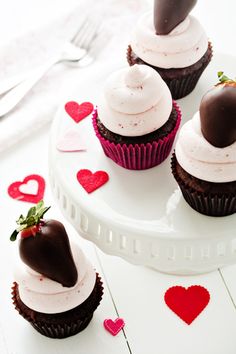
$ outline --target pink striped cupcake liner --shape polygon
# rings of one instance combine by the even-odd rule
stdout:
[[[179,127],[181,119],[181,113],[180,109],[175,101],[173,101],[173,106],[178,114],[175,127],[167,136],[161,139],[144,144],[127,145],[125,144],[117,144],[108,140],[101,135],[98,129],[97,122],[97,110],[94,111],[92,119],[93,125],[96,135],[100,142],[106,156],[110,158],[121,167],[132,170],[142,170],[151,168],[160,164],[167,158],[171,151],[175,137]]]

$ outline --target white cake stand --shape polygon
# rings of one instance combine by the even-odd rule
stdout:
[[[64,111],[64,104],[69,100],[74,100],[80,103],[84,101],[92,101],[95,105],[102,88],[102,80],[107,77],[108,72],[103,72],[97,67],[86,80],[81,79],[77,90],[63,104],[54,120],[51,131],[50,148],[50,178],[53,193],[65,216],[82,236],[93,242],[106,253],[122,257],[131,263],[148,266],[167,273],[188,274],[207,272],[232,263],[236,261],[236,215],[216,218],[202,215],[190,208],[184,200],[170,171],[170,157],[161,165],[152,169],[143,171],[134,171],[126,170],[118,166],[111,160],[105,156],[92,128],[91,119],[87,118],[77,125]],[[199,106],[201,97],[217,80],[217,71],[224,70],[226,74],[235,76],[235,62],[236,58],[216,53],[214,59],[202,77],[193,93],[178,102],[183,111],[183,121],[190,119]],[[109,182],[93,193],[89,194],[81,187],[76,178],[76,174],[81,169],[89,169],[94,172],[101,169],[109,173],[110,178]],[[58,151],[56,147],[58,139],[69,129],[76,129],[85,139],[87,147],[87,152],[62,153]]]

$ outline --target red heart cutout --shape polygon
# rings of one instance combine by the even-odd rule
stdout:
[[[194,285],[187,288],[180,286],[176,286],[169,288],[166,292],[164,297],[166,305],[178,316],[185,322],[190,325],[209,303],[210,297],[208,290],[201,286],[197,285]]]
[[[114,321],[111,319],[105,319],[103,323],[106,330],[110,332],[113,336],[116,336],[124,326],[125,324],[124,320],[122,318],[118,318]]]
[[[98,171],[93,174],[90,170],[86,169],[81,169],[83,170],[78,171],[77,175],[77,179],[78,181],[87,192],[90,193],[94,191],[106,183],[109,179],[109,175],[104,171]]]
[[[80,104],[74,101],[70,101],[65,104],[65,110],[76,123],[80,122],[82,120],[90,114],[92,113],[94,108],[92,103],[88,102],[84,102]]]
[[[45,182],[44,178],[39,175],[33,174],[23,178],[25,179],[21,182],[22,181],[17,181],[11,184],[8,188],[8,192],[9,196],[13,198],[18,200],[33,203],[37,203],[41,200],[43,199],[45,188]],[[29,181],[36,181],[38,185],[37,193],[35,194],[28,194],[19,190],[22,185],[26,185]]]

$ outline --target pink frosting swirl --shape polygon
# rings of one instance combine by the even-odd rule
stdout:
[[[158,73],[147,65],[135,65],[120,70],[112,74],[107,81],[105,85],[104,94],[98,105],[98,117],[106,128],[115,133],[124,136],[141,136],[147,134],[156,130],[166,123],[169,117],[172,109],[172,100],[170,92],[167,86]]]
[[[147,63],[154,66],[167,69],[172,68],[180,68],[187,67],[197,62],[206,52],[208,45],[208,40],[205,32],[198,20],[194,16],[189,16],[168,34],[166,35],[156,35],[153,23],[153,17],[151,12],[150,12],[143,15],[140,19],[133,33],[131,40],[131,47],[138,56]]]
[[[76,244],[71,243],[71,247],[73,256],[78,273],[78,280],[74,287],[68,288],[64,287],[59,283],[43,276],[26,266],[19,258],[17,266],[15,270],[15,279],[18,284],[20,297],[23,303],[32,309],[39,312],[51,314],[64,312],[76,307],[85,301],[91,293],[95,285],[96,277],[96,273],[92,266],[85,257],[83,253]]]

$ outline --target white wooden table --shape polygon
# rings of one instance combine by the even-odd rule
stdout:
[[[75,237],[102,276],[105,287],[104,298],[91,323],[87,329],[74,337],[63,340],[54,340],[41,336],[22,318],[17,314],[11,302],[10,288],[13,278],[14,251],[17,245],[9,241],[9,237],[15,226],[14,220],[28,209],[29,204],[15,201],[7,196],[7,187],[16,180],[21,180],[27,175],[34,173],[40,174],[48,180],[47,152],[48,134],[48,127],[44,127],[37,135],[27,139],[20,145],[11,149],[0,155],[0,198],[1,211],[0,264],[0,354],[7,354],[73,354],[77,353],[86,354],[145,354],[236,354],[236,265],[207,274],[184,277],[161,274],[156,271],[144,267],[131,265],[119,258],[105,255],[88,242],[80,238],[73,229],[62,217],[51,195],[49,184],[47,184],[45,196],[45,203],[53,205],[47,216],[54,218],[58,218],[64,222],[71,237]],[[198,6],[195,10],[196,15],[201,19],[216,49],[231,54],[236,54],[233,31],[235,24],[236,5],[234,0],[227,0],[223,2],[212,0],[205,1],[199,0]],[[171,286],[180,285],[187,287],[196,283],[207,288],[211,295],[210,303],[203,312],[189,327],[169,310],[165,304],[163,297],[166,290]],[[108,318],[114,319],[122,316],[126,324],[123,330],[115,338],[103,329],[103,319]],[[47,1],[37,1],[40,12]],[[30,6],[30,2],[25,0],[20,3]],[[8,5],[8,12],[13,4],[13,0]],[[0,30],[4,25],[4,19],[0,24]],[[32,18],[36,16],[32,9]],[[59,6],[63,6],[62,0]],[[1,20],[5,15],[1,14]]]

